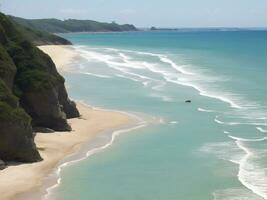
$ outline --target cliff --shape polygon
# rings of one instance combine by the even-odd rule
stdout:
[[[0,160],[11,161],[32,162],[42,160],[34,143],[33,128],[40,127],[49,128],[58,131],[70,131],[71,129],[66,120],[68,118],[78,117],[79,113],[74,103],[68,97],[64,84],[64,78],[58,73],[54,64],[48,55],[45,54],[33,45],[18,25],[3,14],[0,13]]]
[[[106,23],[89,20],[82,20],[70,19],[66,20],[50,19],[25,19],[12,16],[11,16],[13,20],[24,27],[40,31],[47,31],[53,33],[58,33],[79,32],[108,32],[113,31],[111,32],[133,31],[137,31],[137,29],[134,25],[128,24],[120,25],[114,22],[112,23]]]

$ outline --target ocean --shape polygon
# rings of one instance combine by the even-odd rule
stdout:
[[[161,31],[157,32],[136,32],[89,34],[63,34],[62,36],[71,41],[81,57],[69,65],[69,70],[64,75],[70,96],[87,104],[131,113],[140,117],[143,121],[144,126],[128,130],[116,137],[112,144],[87,158],[63,168],[61,172],[61,183],[50,192],[49,199],[64,200],[105,200],[109,199],[114,200],[260,200],[267,199],[267,62],[267,31],[195,31],[191,32]],[[108,142],[109,137],[102,141]],[[191,103],[184,102],[191,99]]]

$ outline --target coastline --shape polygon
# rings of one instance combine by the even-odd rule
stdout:
[[[72,46],[73,45],[42,45],[44,46],[39,46],[37,47],[45,53],[49,55],[55,64],[59,72],[65,70],[67,70],[67,65],[72,62],[75,58],[79,56],[79,55],[74,49]]]
[[[82,33],[87,34],[98,34],[113,33],[131,33],[138,32],[142,32],[142,30],[138,30],[140,29],[136,30],[124,31],[85,31],[75,32],[59,33],[53,33],[59,36],[62,34],[84,34]]]
[[[125,113],[99,109],[85,105],[81,103],[77,103],[77,107],[81,114],[81,117],[68,120],[68,122],[72,127],[73,131],[69,132],[37,133],[35,139],[36,144],[39,149],[40,153],[44,160],[40,162],[27,164],[10,163],[8,168],[0,172],[0,184],[1,200],[26,199],[30,199],[31,193],[35,193],[39,191],[48,175],[52,173],[60,166],[60,162],[69,156],[78,153],[85,144],[93,141],[100,133],[107,132],[112,132],[131,125],[134,120],[131,116]],[[39,48],[49,55],[56,64],[59,71],[64,70],[64,67],[79,55],[73,50],[71,46],[53,46],[43,46]],[[29,198],[24,198],[26,194]],[[110,145],[113,141],[111,143],[106,145]]]

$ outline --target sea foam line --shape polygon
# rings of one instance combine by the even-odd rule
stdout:
[[[267,130],[260,127],[256,127],[256,129],[263,133],[267,133]]]
[[[267,139],[267,137],[256,139],[248,139],[240,138],[229,135],[228,137],[232,139],[236,147],[232,146],[232,142],[212,143],[204,146],[199,150],[215,155],[221,159],[229,161],[236,164],[240,167],[239,168],[237,176],[241,184],[251,191],[256,195],[264,199],[267,199],[267,180],[266,169],[262,167],[256,166],[258,165],[249,159],[257,156],[256,154],[244,145],[248,142],[259,142],[263,141]],[[239,196],[237,196],[236,199],[240,199]],[[238,151],[244,152],[242,153]]]
[[[55,189],[61,184],[61,180],[62,180],[60,176],[61,173],[64,168],[83,160],[84,160],[95,154],[100,152],[111,146],[114,142],[117,137],[122,134],[128,132],[146,127],[148,124],[148,122],[143,120],[142,118],[134,114],[122,111],[113,110],[109,109],[104,109],[97,107],[90,106],[90,108],[101,111],[108,111],[115,112],[128,115],[130,117],[137,120],[138,121],[136,125],[132,127],[116,130],[111,133],[111,140],[99,147],[97,147],[88,151],[85,156],[79,159],[77,159],[65,162],[58,166],[56,172],[55,170],[55,174],[57,178],[57,180],[55,184],[47,188],[46,189],[46,194],[41,198],[44,200],[48,200],[49,198],[52,194],[54,189]],[[77,101],[85,106],[89,106],[89,105],[85,103],[82,101]],[[73,156],[73,154],[65,157]],[[78,152],[74,153],[74,154],[78,154]]]
[[[244,143],[247,142],[257,142],[266,141],[267,137],[256,139],[247,139],[236,137],[229,135],[228,137],[234,140],[236,144],[239,148],[245,152],[245,156],[238,162],[239,166],[238,175],[238,179],[244,186],[250,190],[255,194],[263,198],[263,199],[267,199],[267,189],[266,191],[267,185],[267,180],[266,169],[257,167],[257,165],[250,163],[248,160],[254,156],[254,153],[247,148]]]
[[[259,142],[267,140],[267,137],[260,138],[256,139],[249,139],[241,138],[229,135],[228,136],[228,137],[236,141],[247,142]]]
[[[198,111],[203,112],[205,112],[212,113],[217,111],[211,110],[200,108],[198,108]]]
[[[233,188],[217,190],[212,193],[213,195],[213,200],[262,200],[262,198],[256,195],[255,194],[250,192],[251,191],[246,188],[241,188],[242,187],[238,188]]]
[[[266,191],[267,185],[267,178],[265,173],[257,168],[257,167],[249,163],[249,158],[253,156],[253,153],[247,148],[243,145],[243,141],[237,138],[236,142],[237,146],[245,152],[246,154],[241,160],[239,164],[239,168],[238,177],[239,180],[243,185],[254,193],[261,197],[265,199],[267,199],[267,189]]]
[[[252,123],[248,122],[224,122],[218,119],[219,116],[216,116],[214,120],[216,123],[221,124],[232,126],[237,125],[248,125],[263,126],[267,126],[267,123],[263,123],[251,122]]]
[[[179,72],[180,72],[187,75],[194,75],[194,74],[185,70],[184,70],[182,66],[179,66],[174,62],[166,56],[162,56],[164,55],[160,56],[160,60],[165,63],[170,64],[173,68]]]
[[[178,80],[174,80],[167,77],[165,77],[166,81],[181,85],[191,87],[197,90],[201,96],[204,96],[209,97],[214,99],[218,99],[229,104],[233,108],[241,109],[242,107],[239,105],[235,103],[235,102],[228,98],[218,95],[211,94],[206,91],[205,91],[198,86],[194,85],[196,84],[183,82],[182,82]]]
[[[100,78],[113,78],[111,76],[99,74],[96,74],[88,72],[81,72],[79,73],[84,74],[97,77]]]
[[[216,99],[218,99],[224,102],[229,103],[231,107],[239,109],[243,108],[230,99],[219,95],[210,94],[209,92],[205,91],[198,86],[197,86],[192,83],[178,81],[177,76],[172,73],[155,67],[155,64],[151,63],[145,62],[130,61],[128,56],[119,52],[130,52],[142,55],[147,55],[159,58],[159,60],[170,65],[174,69],[180,73],[182,73],[186,75],[194,75],[193,73],[186,71],[181,67],[180,67],[174,62],[165,55],[146,52],[133,51],[129,50],[123,50],[108,48],[110,50],[115,51],[120,54],[118,55],[123,59],[124,63],[121,63],[112,61],[112,56],[102,54],[94,52],[90,52],[87,50],[80,50],[81,54],[82,53],[86,55],[84,57],[88,59],[87,55],[89,55],[89,59],[92,58],[104,62],[109,66],[115,68],[113,69],[119,70],[125,73],[130,73],[125,71],[126,70],[120,67],[125,67],[139,69],[143,69],[145,68],[152,72],[157,73],[163,75],[163,78],[168,82],[174,83],[180,85],[191,87],[195,89],[200,92],[199,93],[200,95],[205,96]],[[177,80],[172,80],[175,76]]]
[[[141,82],[137,79],[133,78],[120,74],[114,74],[118,77],[127,79],[137,82]]]
[[[169,82],[177,84],[191,87],[199,91],[200,95],[205,96],[212,98],[218,99],[224,102],[229,103],[231,107],[239,109],[240,109],[244,108],[234,102],[233,100],[228,98],[224,96],[216,95],[208,92],[204,90],[199,86],[195,85],[195,84],[184,81],[182,82],[177,76],[175,80],[172,74],[164,70],[156,68],[156,67],[153,63],[143,62],[143,66],[151,71],[155,73],[161,74],[167,82]],[[243,150],[246,154],[239,163],[239,167],[238,178],[242,184],[252,191],[256,194],[264,198],[265,199],[267,199],[266,194],[266,192],[258,190],[260,189],[246,181],[246,178],[244,174],[246,174],[246,167],[248,159],[253,155],[251,151],[247,148],[244,146],[242,142],[253,141],[258,142],[266,139],[267,138],[257,139],[251,139],[253,140],[239,138],[232,136],[228,136],[231,138],[235,141],[239,149]],[[177,64],[172,61],[170,63],[169,60],[166,60],[166,57],[162,57],[162,55],[149,53],[145,53],[146,55],[154,56],[159,57],[159,59],[163,62],[170,64],[173,68],[177,68],[176,70],[182,73],[186,74],[186,72],[182,71],[180,67],[175,66],[173,66]],[[223,122],[217,119],[218,116],[216,116],[215,121],[220,124],[235,125],[242,124],[257,125],[261,125],[266,126],[266,123],[251,123],[229,122]],[[265,130],[259,127],[256,128],[263,133]],[[128,59],[128,57],[126,57],[121,54],[120,56],[124,59]],[[144,53],[138,52],[140,54],[144,54]],[[225,131],[226,134],[230,133]],[[119,52],[121,51],[117,50],[115,51]],[[116,64],[114,63],[108,63],[111,64]],[[187,75],[191,75],[189,74],[187,73]]]
[[[216,99],[218,99],[224,102],[229,103],[231,107],[239,109],[239,111],[247,111],[243,107],[237,104],[229,98],[225,96],[217,95],[212,94],[202,89],[201,87],[189,82],[185,81],[180,81],[176,76],[176,75],[164,70],[157,68],[155,64],[146,62],[140,62],[132,61],[130,57],[120,52],[125,52],[136,53],[136,54],[152,56],[157,58],[161,61],[171,65],[174,68],[181,73],[191,75],[195,75],[187,72],[179,69],[182,69],[174,62],[165,55],[145,52],[134,51],[128,50],[110,49],[108,50],[114,51],[119,54],[123,61],[127,66],[131,66],[131,68],[141,68],[145,68],[154,73],[162,75],[166,82],[169,82],[185,86],[191,87],[199,91],[199,95],[205,96]],[[109,66],[125,74],[125,75],[117,76],[130,79],[137,82],[141,82],[144,86],[148,85],[150,80],[154,82],[155,81],[159,81],[146,76],[131,72],[123,68],[116,66],[119,63],[115,62],[110,62],[111,56],[97,56],[97,58],[104,62]],[[238,125],[243,124],[261,126],[267,126],[267,123],[251,122],[222,122],[216,118],[215,121],[220,124],[233,125]],[[211,112],[211,110],[206,110],[199,107],[199,111],[207,112]],[[267,130],[257,127],[258,130],[265,133]],[[152,86],[152,89],[158,89],[157,86]],[[127,74],[131,76],[136,76],[136,78],[127,76]],[[119,64],[120,66],[124,66],[120,63]],[[142,78],[144,80],[138,80]],[[163,84],[167,84],[164,81]],[[248,107],[247,103],[245,107]],[[141,65],[138,67],[136,65]],[[176,81],[174,78],[176,77]],[[97,54],[92,54],[95,55]]]
[[[183,82],[177,78],[176,79],[176,80],[173,79],[173,75],[166,71],[159,69],[156,68],[154,64],[148,63],[143,63],[143,67],[144,66],[151,71],[155,73],[161,74],[167,82],[171,82],[177,84],[191,87],[199,91],[200,95],[205,96],[212,98],[218,99],[224,102],[229,103],[231,107],[239,109],[242,109],[242,107],[234,102],[234,101],[226,97],[218,95],[215,95],[203,90],[203,89],[193,83]],[[265,198],[266,199],[267,198],[264,191],[258,191],[258,188],[248,183],[244,180],[244,173],[246,173],[244,169],[243,168],[250,156],[252,156],[252,152],[249,151],[249,149],[242,145],[242,141],[243,142],[248,139],[244,139],[233,137],[232,135],[232,139],[236,140],[236,145],[247,154],[243,157],[239,164],[239,168],[238,177],[241,183],[251,190],[256,194]],[[217,119],[217,117],[216,116],[215,121],[220,124],[234,125],[241,124],[247,124],[249,123],[229,122],[223,122]],[[163,56],[162,55],[146,53],[147,55],[156,56],[160,58],[159,56]],[[267,124],[259,123],[253,123],[253,125],[265,125]],[[113,65],[118,63],[107,63]],[[182,73],[184,72],[180,70],[181,68],[177,69]],[[165,59],[161,59],[162,62],[166,61]],[[260,131],[263,131],[258,127],[257,129]],[[168,63],[174,67],[172,63]],[[119,49],[115,51],[119,52]],[[125,57],[124,57],[124,59],[129,59]],[[257,139],[256,141],[262,141]],[[251,123],[248,124],[252,125]],[[123,57],[122,54],[121,57]]]
[[[169,74],[164,71],[153,69],[147,65],[148,69],[149,69],[154,72],[158,73],[162,73],[166,81],[174,83],[185,86],[191,87],[197,90],[197,92],[198,90],[200,95],[205,96],[216,99],[218,99],[224,102],[229,103],[231,107],[239,109],[243,108],[242,107],[231,100],[227,98],[222,96],[209,94],[207,91],[205,91],[198,86],[195,85],[191,83],[178,81],[170,79]],[[149,55],[157,57],[163,62],[171,65],[177,71],[186,75],[195,75],[194,73],[186,71],[180,65],[180,67],[174,62],[166,56],[161,54],[157,54],[140,52],[138,53],[142,54]]]
[[[122,53],[119,53],[119,55],[123,60],[123,62],[117,62],[113,61],[113,59],[114,57],[108,55],[102,56],[102,54],[94,52],[84,51],[85,50],[80,50],[80,51],[84,56],[87,60],[94,59],[105,63],[110,67],[123,73],[124,74],[118,77],[127,78],[136,82],[141,82],[146,87],[150,80],[151,81],[159,81],[156,79],[152,79],[154,78],[149,77],[136,73],[132,72],[126,69],[128,68],[137,69],[144,69],[144,62],[130,61],[130,57],[129,57]],[[124,76],[127,75],[133,76],[134,77]],[[126,68],[122,68],[125,67],[127,67]],[[135,77],[137,78],[132,78]]]
[[[62,164],[57,168],[56,172],[57,178],[58,176],[57,183],[50,187],[46,189],[46,195],[41,199],[47,200],[53,192],[54,189],[58,187],[61,183],[61,179],[60,175],[62,170],[66,167],[78,162],[84,160],[93,155],[100,152],[105,149],[111,146],[114,142],[117,136],[121,135],[120,134],[128,132],[145,127],[146,126],[145,124],[141,124],[131,128],[118,130],[113,132],[112,135],[112,137],[110,141],[104,145],[93,149],[87,152],[85,156],[86,157],[84,157],[80,159],[70,161]]]

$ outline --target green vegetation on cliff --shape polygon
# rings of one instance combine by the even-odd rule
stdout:
[[[14,84],[15,84],[15,88],[20,90],[20,92],[23,92],[31,90],[37,90],[45,88],[47,89],[52,88],[55,84],[57,80],[64,82],[64,79],[58,74],[52,61],[49,57],[37,48],[33,46],[24,34],[20,32],[20,29],[17,29],[6,17],[2,16],[0,18],[0,26],[6,35],[4,47],[7,52],[3,51],[0,54],[3,58],[3,62],[12,60],[16,67],[16,72]]]
[[[18,103],[18,98],[14,96],[10,90],[2,80],[0,78],[0,102],[3,102],[11,106],[12,107],[17,107]]]
[[[18,25],[8,17],[0,12],[0,160],[9,161],[13,161],[32,162],[42,160],[34,143],[34,139],[32,126],[49,128],[60,131],[67,131],[71,130],[66,119],[72,117],[78,117],[79,113],[76,108],[75,103],[69,100],[64,84],[64,79],[57,71],[55,66],[50,57],[33,45],[30,38],[22,29],[20,25]]]
[[[26,39],[32,42],[37,46],[44,45],[71,45],[71,42],[61,37],[54,34],[49,33],[45,31],[41,31],[25,27],[19,25],[18,27],[20,30],[20,32],[24,34]]]
[[[112,23],[105,23],[89,20],[82,20],[70,19],[62,21],[63,20],[53,19],[26,19],[15,17],[12,16],[12,19],[22,26],[32,29],[42,31],[47,31],[53,33],[58,33],[79,32],[107,32],[114,31],[112,32],[133,31],[137,31],[137,28],[133,25],[128,24],[120,25],[114,22]]]
[[[42,160],[37,150],[33,140],[33,135],[31,125],[31,117],[25,112],[23,108],[19,107],[18,98],[14,96],[9,88],[8,88],[3,80],[0,80],[0,156],[1,160],[10,161],[33,162]]]
[[[7,49],[10,56],[13,60],[17,68],[17,72],[15,78],[15,87],[21,91],[24,92],[31,90],[47,89],[51,88],[55,85],[58,80],[64,82],[64,79],[58,74],[52,61],[48,56],[35,47],[28,41],[23,38],[17,37],[16,38],[15,42],[11,42]]]
[[[12,22],[13,20],[16,24],[16,29],[22,34],[24,38],[36,45],[52,45],[50,44],[59,45],[71,45],[71,42],[61,37],[51,33],[47,32],[48,31],[44,29],[42,30],[37,29],[33,26],[34,27],[25,26],[24,23],[20,24],[15,21],[17,21],[15,17],[9,17]]]

